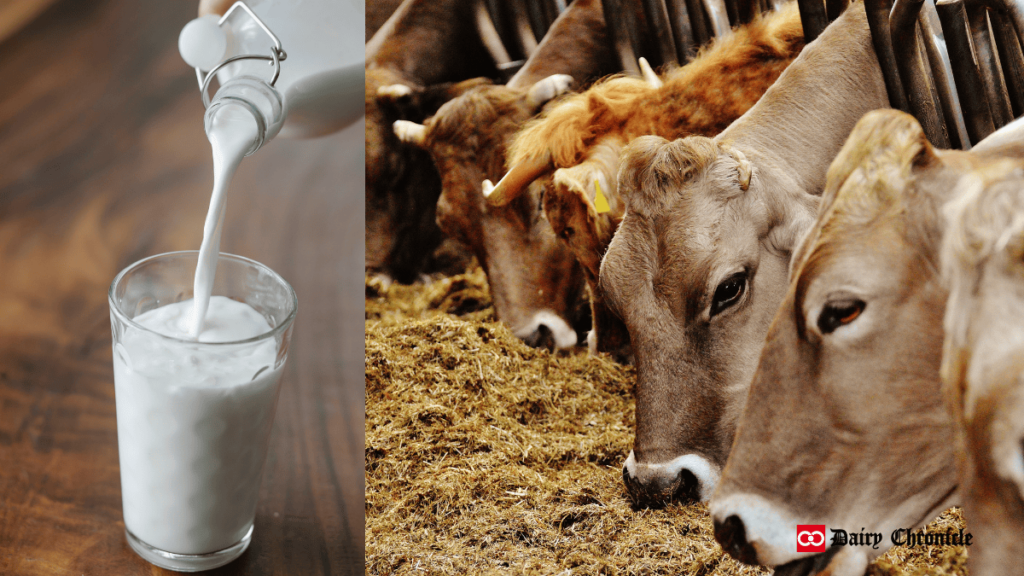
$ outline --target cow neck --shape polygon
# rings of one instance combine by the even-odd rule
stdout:
[[[549,31],[520,71],[508,82],[507,87],[517,89],[527,89],[540,80],[554,74],[567,74],[573,77],[579,87],[588,79],[618,72],[619,63],[607,36],[600,0],[575,0],[554,22]]]
[[[820,195],[824,187],[827,169],[860,118],[869,111],[889,106],[881,71],[873,48],[863,3],[851,4],[844,14],[825,30],[817,40],[806,47],[798,58],[785,70],[777,81],[753,107],[718,136],[715,141],[730,143],[748,154],[753,159],[761,159],[759,168],[773,168],[785,172],[785,177],[796,181],[806,193]]]
[[[497,71],[476,30],[473,17],[475,0],[414,0],[402,4],[399,8],[367,43],[365,51],[367,68],[389,68],[424,85],[458,81],[466,78],[482,76],[493,77]]]

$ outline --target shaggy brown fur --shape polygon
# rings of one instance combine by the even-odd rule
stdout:
[[[425,153],[402,145],[393,134],[392,123],[400,119],[421,122],[444,102],[467,87],[443,84],[481,76],[495,77],[499,73],[480,40],[472,15],[475,0],[406,0],[367,45],[365,99],[366,127],[366,269],[403,282],[411,282],[438,265],[435,250],[443,240],[432,214],[440,191],[440,180]],[[401,84],[411,89],[405,96],[379,95],[379,87]],[[466,264],[456,253],[457,264]]]
[[[529,159],[540,159],[550,152],[556,168],[572,166],[586,157],[590,147],[607,134],[618,134],[629,140],[641,135],[654,134],[676,139],[690,134],[716,135],[752,106],[804,47],[802,26],[796,4],[792,3],[774,15],[759,19],[707,47],[689,64],[671,72],[663,78],[664,86],[656,90],[641,78],[621,77],[609,79],[566,101],[531,123],[519,133],[510,149],[508,165],[514,165]]]

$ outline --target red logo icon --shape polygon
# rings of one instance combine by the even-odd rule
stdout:
[[[817,553],[826,551],[826,525],[797,525],[797,543],[796,550],[798,553],[805,552]]]

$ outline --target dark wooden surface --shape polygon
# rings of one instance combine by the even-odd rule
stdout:
[[[163,573],[131,552],[123,533],[109,322],[106,290],[115,273],[138,258],[166,251],[198,248],[212,181],[211,156],[202,128],[202,107],[194,75],[177,56],[176,33],[196,13],[195,1],[61,0],[0,46],[0,575]],[[363,250],[363,129],[361,123],[337,135],[314,141],[276,141],[243,162],[230,192],[222,250],[257,259],[281,273],[297,289],[300,305],[261,491],[252,546],[240,559],[213,574],[345,574],[363,571],[363,306],[361,298]]]

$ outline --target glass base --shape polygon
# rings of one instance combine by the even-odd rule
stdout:
[[[253,528],[251,525],[243,538],[233,545],[218,551],[196,555],[172,553],[153,547],[139,539],[126,529],[127,540],[132,549],[145,560],[159,567],[178,572],[196,572],[213,569],[229,563],[239,557],[248,547],[251,541]]]

